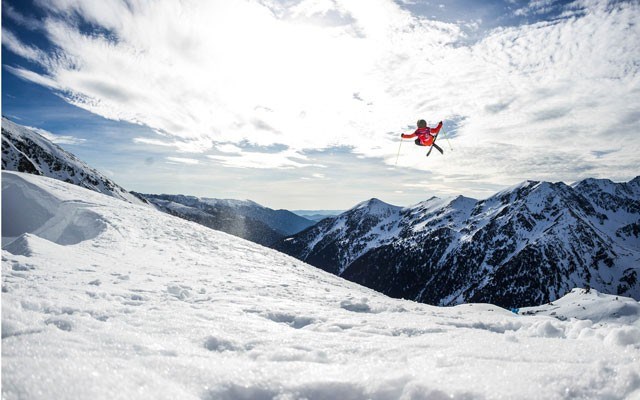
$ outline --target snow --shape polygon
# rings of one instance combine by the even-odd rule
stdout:
[[[90,210],[90,205],[83,202],[70,200],[62,201],[42,190],[36,190],[23,182],[16,182],[13,184],[3,185],[3,219],[2,232],[8,236],[18,236],[29,232],[55,243],[65,245],[78,243],[96,237],[107,227],[100,215]],[[4,210],[8,211],[5,216]]]
[[[535,307],[522,308],[519,313],[526,314],[541,314],[551,316],[560,319],[576,318],[583,320],[589,320],[595,323],[606,323],[619,322],[629,324],[633,324],[640,319],[640,303],[632,299],[624,297],[602,294],[595,290],[574,289],[564,297],[546,305]]]
[[[640,307],[638,301],[578,289],[549,305],[519,310],[519,314],[488,304],[470,304],[443,308],[390,298],[253,243],[138,205],[132,204],[48,178],[3,171],[2,332],[2,399],[117,399],[122,398],[179,399],[538,399],[583,398],[640,399]]]

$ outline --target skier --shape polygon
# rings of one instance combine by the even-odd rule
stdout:
[[[417,121],[417,128],[413,134],[401,134],[402,139],[408,139],[416,137],[415,144],[419,146],[430,146],[435,147],[441,154],[443,151],[439,146],[434,143],[435,138],[438,134],[443,124],[441,120],[436,127],[432,128],[428,127],[425,120],[422,119]]]

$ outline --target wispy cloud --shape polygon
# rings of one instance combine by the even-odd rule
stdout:
[[[542,14],[550,12],[557,8],[562,6],[562,2],[557,0],[531,0],[523,7],[517,9],[513,14],[520,16],[524,16],[534,14]]]
[[[309,167],[323,167],[322,165],[311,162],[309,158],[305,155],[292,150],[283,150],[285,151],[267,153],[259,152],[229,152],[233,154],[211,155],[206,156],[211,160],[227,167],[244,168],[269,169],[287,169]]]
[[[142,137],[135,137],[137,138],[133,138],[133,142],[139,144],[144,144],[156,146],[167,147],[174,147],[174,145],[172,142],[168,142],[161,140]]]
[[[142,144],[163,147],[172,148],[182,153],[200,153],[208,147],[204,142],[191,138],[176,138],[172,137],[167,139],[155,139],[147,137],[137,137],[132,139],[135,144]],[[168,135],[161,135],[166,137]]]
[[[54,89],[69,102],[104,117],[147,125],[163,135],[160,140],[138,139],[139,143],[172,146],[183,152],[207,153],[210,161],[233,168],[297,168],[319,164],[305,151],[343,146],[359,156],[395,164],[399,133],[420,116],[431,121],[455,119],[454,151],[425,163],[424,155],[406,145],[397,164],[416,169],[442,168],[433,177],[451,174],[473,176],[486,184],[542,176],[552,179],[578,178],[583,174],[614,174],[613,168],[638,169],[637,151],[640,141],[636,134],[639,103],[640,6],[637,2],[577,1],[572,3],[538,0],[515,12],[532,16],[559,9],[564,18],[492,30],[481,41],[466,45],[464,27],[416,16],[389,0],[373,0],[365,2],[300,0],[291,2],[254,1],[229,3],[225,1],[88,2],[77,0],[38,1],[47,12],[42,29],[57,50],[51,55],[22,41],[9,31],[3,31],[4,47],[44,67],[45,74],[12,65],[7,69],[20,77]],[[262,148],[286,143],[286,150],[255,151],[242,143]],[[80,30],[81,20],[101,29],[95,33]]]
[[[14,53],[28,60],[41,64],[46,64],[48,60],[48,56],[44,52],[37,48],[23,43],[10,31],[3,28],[2,31],[2,45],[4,46]]]
[[[39,128],[35,127],[27,126],[25,127],[38,133],[50,141],[57,144],[73,145],[77,145],[86,142],[86,140],[82,138],[75,137],[70,135],[58,135],[50,132],[44,129]]]
[[[242,148],[232,144],[228,144],[219,144],[215,146],[218,151],[225,153],[236,153],[238,154],[242,152]]]
[[[18,24],[31,30],[38,30],[41,28],[41,24],[38,20],[24,15],[18,11],[6,1],[2,1],[2,11],[3,15],[9,18],[14,21]]]
[[[172,157],[167,157],[167,160],[172,163],[184,164],[191,165],[197,165],[200,163],[199,160],[190,158]]]

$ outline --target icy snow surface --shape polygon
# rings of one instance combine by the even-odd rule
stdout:
[[[52,179],[18,173],[2,172],[3,234],[2,270],[2,398],[7,399],[388,399],[481,399],[640,398],[640,308],[636,300],[577,290],[550,305],[520,310],[518,315],[488,304],[473,304],[442,308],[389,298],[324,272],[270,249],[140,206],[134,205]]]

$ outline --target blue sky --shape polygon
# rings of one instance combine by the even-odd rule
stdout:
[[[288,0],[218,1],[136,0],[23,0],[2,2],[2,113],[18,123],[39,128],[64,147],[130,190],[151,193],[179,193],[210,197],[249,199],[274,208],[305,209],[344,209],[373,196],[397,205],[409,205],[434,196],[464,195],[481,198],[526,179],[573,182],[590,176],[627,181],[640,173],[640,150],[640,6],[637,1],[577,0],[405,1]],[[446,154],[424,157],[425,151],[407,140],[400,145],[399,133],[412,131],[418,117],[433,125],[444,119],[446,138],[438,139]]]

